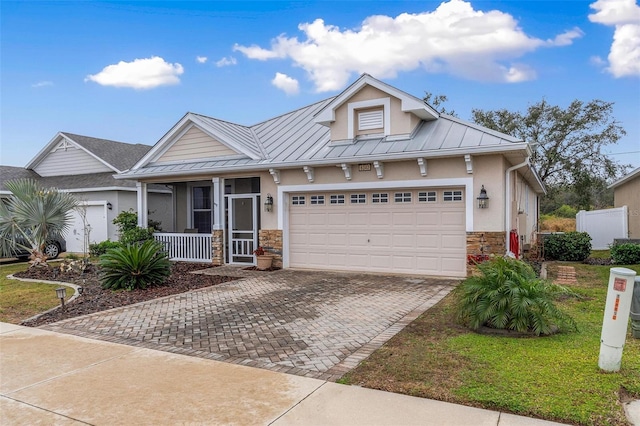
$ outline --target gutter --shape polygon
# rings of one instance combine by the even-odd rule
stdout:
[[[511,210],[510,187],[510,180],[511,172],[526,166],[530,165],[530,156],[527,156],[523,162],[508,168],[505,174],[505,244],[506,250],[505,254],[508,256],[514,254],[511,252],[510,241],[510,220]]]

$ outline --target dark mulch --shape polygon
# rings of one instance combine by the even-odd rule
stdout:
[[[251,267],[242,268],[245,270],[251,271],[255,271],[270,272],[281,270],[281,268],[277,267],[272,267],[265,269],[259,269],[255,266],[251,266]]]
[[[582,262],[589,265],[598,265],[602,266],[613,265],[613,262],[611,258],[597,258],[589,257]]]
[[[66,305],[65,310],[59,309],[42,316],[35,320],[21,323],[23,325],[36,327],[65,319],[97,312],[128,305],[211,286],[238,279],[234,277],[194,274],[189,272],[212,268],[211,264],[176,262],[172,264],[170,277],[163,284],[150,286],[145,289],[141,289],[129,291],[122,290],[116,291],[102,289],[98,276],[98,268],[91,264],[84,273],[73,271],[61,273],[59,267],[45,267],[31,268],[26,271],[15,274],[17,277],[68,282],[82,286],[84,290],[82,295],[72,302]]]

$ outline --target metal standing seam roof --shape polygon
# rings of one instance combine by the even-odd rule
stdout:
[[[439,156],[446,154],[477,153],[514,149],[524,149],[525,142],[515,138],[448,115],[441,115],[437,120],[423,121],[415,131],[404,139],[384,137],[358,140],[348,143],[330,143],[329,127],[314,122],[314,116],[328,105],[335,98],[330,98],[251,126],[242,126],[198,114],[200,125],[212,126],[208,129],[211,133],[224,135],[260,154],[258,159],[247,158],[237,159],[211,159],[170,164],[149,164],[138,169],[125,172],[122,177],[136,177],[216,172],[244,167],[250,168],[291,167],[306,165],[325,164],[332,162],[365,161],[373,159],[384,159]]]

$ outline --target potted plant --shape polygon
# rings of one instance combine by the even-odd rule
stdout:
[[[256,266],[258,270],[266,270],[271,268],[273,257],[270,253],[266,253],[262,246],[253,251],[253,253],[256,256],[257,264]]]

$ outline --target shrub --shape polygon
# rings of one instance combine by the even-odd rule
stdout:
[[[560,294],[572,294],[569,290],[536,277],[534,270],[525,262],[509,258],[499,257],[477,265],[481,275],[467,278],[455,291],[458,302],[459,319],[470,328],[476,330],[483,326],[498,329],[504,329],[522,332],[530,332],[536,335],[544,335],[553,333],[556,327],[560,329],[565,328],[576,330],[576,324],[572,318],[565,314],[554,305],[554,297]]]
[[[578,212],[575,208],[565,204],[556,209],[553,213],[555,216],[565,218],[575,218]]]
[[[589,257],[591,250],[591,238],[587,232],[569,232],[562,234],[552,234],[544,237],[543,245],[545,258],[563,261],[582,261]]]
[[[153,239],[153,232],[160,229],[160,222],[149,220],[147,228],[138,228],[138,215],[132,210],[128,211],[121,211],[113,221],[114,224],[118,227],[119,241],[123,244],[128,244],[139,243]]]
[[[98,257],[104,254],[109,250],[120,246],[120,243],[108,240],[97,243],[90,244],[89,249],[90,256],[94,257]]]
[[[150,285],[163,283],[170,273],[171,263],[162,249],[162,245],[152,240],[148,240],[141,244],[130,244],[110,249],[100,258],[102,288],[115,290],[120,289],[131,290],[141,288],[143,289]]]
[[[621,244],[612,245],[610,251],[611,253],[611,257],[614,264],[620,264],[627,265],[640,264],[640,244],[626,243]]]

